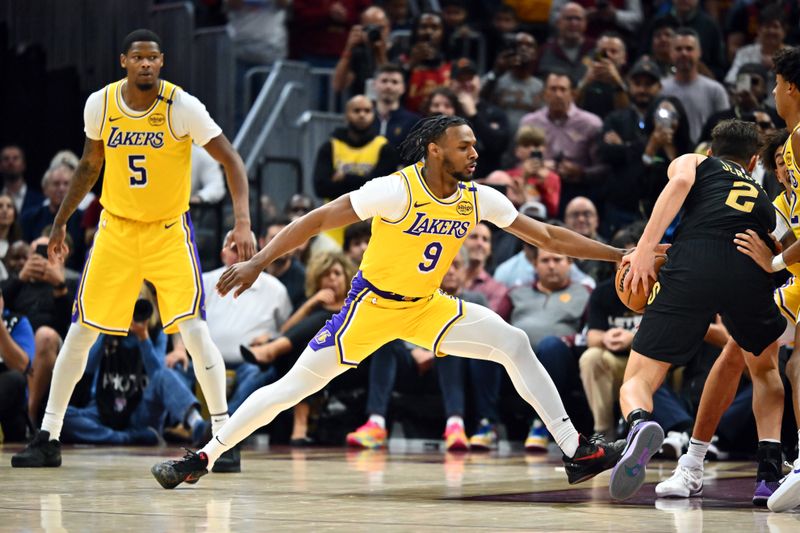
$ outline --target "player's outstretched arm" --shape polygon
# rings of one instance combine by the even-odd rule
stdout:
[[[234,229],[224,244],[225,248],[235,242],[238,255],[241,259],[246,260],[251,258],[255,252],[255,246],[251,237],[251,225],[249,205],[249,192],[246,171],[243,161],[224,134],[221,134],[206,143],[203,147],[216,161],[223,165],[228,186],[232,200],[235,219]]]
[[[348,225],[360,221],[359,217],[353,209],[348,193],[322,206],[295,220],[284,228],[260,251],[248,261],[234,264],[227,269],[220,278],[217,284],[217,291],[223,296],[236,287],[234,297],[238,297],[242,292],[251,286],[260,272],[274,260],[303,244],[310,238],[323,231]]]
[[[521,213],[505,230],[525,241],[541,249],[577,258],[602,260],[615,262],[620,261],[625,251],[586,237],[571,230],[537,221]]]
[[[51,260],[63,261],[66,251],[64,244],[66,233],[66,224],[69,218],[75,211],[82,200],[95,184],[104,161],[104,146],[102,140],[94,140],[86,137],[83,153],[71,181],[65,197],[60,206],[53,223],[48,248],[48,255]]]
[[[631,273],[625,277],[625,289],[629,290],[632,285],[634,294],[638,292],[640,281],[644,288],[645,292],[649,292],[649,280],[655,278],[654,263],[656,252],[656,246],[662,238],[667,228],[677,215],[695,181],[697,167],[706,157],[694,154],[685,154],[673,160],[668,169],[668,182],[658,197],[649,220],[634,252],[623,259],[623,264],[629,262],[631,266]]]

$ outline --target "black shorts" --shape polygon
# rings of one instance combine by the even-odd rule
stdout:
[[[732,242],[699,239],[679,242],[668,250],[668,260],[659,273],[659,278],[651,293],[651,297],[633,342],[632,349],[645,357],[683,366],[696,352],[716,314],[720,313],[724,324],[733,338],[744,350],[758,355],[783,333],[787,324],[773,301],[774,285],[770,276],[745,255],[737,251]]]

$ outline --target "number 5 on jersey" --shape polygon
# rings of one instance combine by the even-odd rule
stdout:
[[[134,174],[130,176],[130,187],[140,188],[147,186],[147,171],[144,165],[145,159],[145,155],[129,155],[128,158],[129,170]]]

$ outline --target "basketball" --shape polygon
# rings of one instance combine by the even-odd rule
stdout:
[[[642,289],[635,294],[630,289],[626,291],[624,285],[625,279],[630,269],[630,263],[619,267],[616,274],[615,285],[616,291],[618,296],[624,305],[636,313],[642,313],[647,303],[650,293],[645,293]],[[654,269],[656,278],[651,278],[650,289],[652,289],[658,275],[659,270],[667,260],[667,255],[656,255],[654,262]]]

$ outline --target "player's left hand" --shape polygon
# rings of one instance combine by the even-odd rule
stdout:
[[[229,234],[224,244],[224,247],[231,247],[235,250],[240,261],[248,261],[255,253],[256,243],[250,230],[249,225],[241,224],[237,224]]]
[[[220,295],[224,297],[231,290],[236,289],[234,293],[234,298],[236,298],[252,285],[258,277],[262,269],[252,261],[247,261],[234,264],[227,268],[218,281],[216,287]]]
[[[769,273],[773,273],[772,266],[773,253],[760,236],[752,229],[748,229],[745,233],[736,233],[734,242],[737,246],[737,250],[750,257],[764,270]]]

